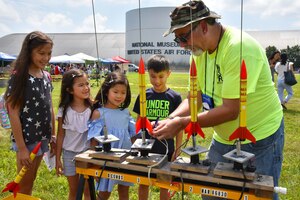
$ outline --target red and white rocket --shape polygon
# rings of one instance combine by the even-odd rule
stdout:
[[[145,131],[146,131],[146,128],[151,135],[152,131],[152,127],[150,122],[146,116],[146,93],[145,74],[145,66],[143,60],[141,56],[139,66],[139,72],[138,70],[139,76],[139,92],[140,110],[140,114],[139,118],[136,123],[136,133],[138,134],[140,130]]]
[[[25,166],[24,165],[14,180],[6,185],[6,189],[5,187],[2,191],[2,193],[8,191],[13,192],[14,196],[14,198],[16,197],[17,193],[19,190],[20,189],[19,184],[26,172],[27,172],[28,168]],[[41,144],[41,142],[39,142],[35,147],[33,150],[30,154],[30,159],[33,160],[35,159],[36,155],[40,148]]]
[[[202,130],[197,120],[197,75],[196,66],[193,58],[192,61],[190,69],[190,93],[189,97],[190,103],[190,107],[191,121],[187,126],[185,129],[185,133],[189,134],[188,135],[188,137],[189,139],[191,135],[195,135],[198,134],[203,138],[205,138],[204,132]]]
[[[247,71],[245,61],[243,60],[241,65],[240,80],[240,117],[239,119],[240,123],[238,128],[230,135],[229,140],[240,139],[238,140],[243,141],[246,139],[250,140],[251,142],[256,143],[256,139],[255,138],[247,128],[246,125],[246,114],[247,94]]]

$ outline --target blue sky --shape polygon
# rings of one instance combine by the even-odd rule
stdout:
[[[48,33],[71,33],[94,32],[92,13],[92,0],[0,0],[0,37],[8,34],[17,33],[27,33],[35,30],[39,30]],[[244,0],[243,30],[300,30],[300,1],[294,0]],[[97,28],[97,32],[125,32],[125,15],[127,11],[138,8],[139,4],[139,0],[94,0]],[[240,10],[241,0],[204,0],[207,6],[222,16],[220,23],[240,28]],[[141,7],[175,6],[186,2],[186,0],[140,0]]]

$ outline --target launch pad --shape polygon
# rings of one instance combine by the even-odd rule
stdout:
[[[126,161],[130,163],[148,166],[157,165],[157,167],[159,167],[165,163],[167,162],[167,156],[164,157],[164,155],[151,153],[150,152],[154,144],[155,140],[153,139],[145,139],[143,135],[141,136],[144,138],[140,139],[137,139],[130,149],[135,150],[141,151],[140,152],[140,156],[128,156],[126,159]]]
[[[250,159],[255,157],[255,155],[251,153],[244,151],[240,151],[239,155],[237,149],[235,149],[223,155],[223,157],[229,160],[231,160],[235,162],[241,163],[245,163],[250,160]]]
[[[180,169],[174,170],[169,166],[173,163],[166,162],[160,167],[154,168],[149,172],[149,167],[143,165],[130,163],[126,161],[121,162],[108,161],[90,157],[94,152],[90,150],[75,157],[76,165],[76,171],[80,176],[80,183],[79,185],[76,199],[81,199],[86,178],[88,178],[91,184],[89,184],[91,191],[94,186],[93,181],[93,177],[98,177],[129,182],[136,184],[151,185],[180,192],[182,191],[197,194],[200,196],[203,195],[228,199],[237,199],[268,200],[272,199],[274,190],[273,179],[271,176],[262,175],[254,173],[253,174],[252,178],[250,173],[246,173],[247,180],[239,171],[240,178],[230,178],[228,174],[232,173],[232,169],[230,165],[224,164],[226,165],[221,164],[215,167],[208,167],[205,171],[203,165],[195,166],[189,163],[189,160],[182,159],[182,163],[190,168],[194,167],[193,171],[185,171]],[[91,196],[92,200],[96,199],[94,192]],[[175,162],[180,162],[181,158],[178,158]],[[169,181],[166,181],[168,177]]]

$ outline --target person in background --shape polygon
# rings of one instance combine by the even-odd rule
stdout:
[[[268,60],[269,62],[270,69],[271,71],[272,80],[274,83],[274,79],[275,67],[276,63],[280,60],[280,53],[277,49],[276,51],[272,53]]]
[[[171,72],[167,58],[161,55],[154,55],[149,58],[147,64],[147,68],[149,75],[149,77],[152,87],[146,90],[146,101],[147,99],[146,108],[146,114],[147,118],[151,121],[155,121],[158,119],[165,119],[179,106],[182,101],[180,94],[171,89],[167,85],[167,80],[170,76]],[[160,141],[152,137],[146,132],[146,139],[155,139],[154,144],[150,152],[160,154],[166,154],[166,149],[168,146],[168,161],[173,161],[178,155],[180,151],[180,147],[182,142],[182,131],[176,135],[176,150],[174,143],[174,138],[169,139]],[[145,185],[139,185],[139,198],[140,200],[144,199],[148,197],[148,193],[149,187]],[[135,102],[134,106],[133,111],[138,114],[138,119],[140,112],[140,101],[138,96]],[[168,199],[168,193],[167,189],[160,188],[160,200]]]
[[[95,99],[95,102],[93,106],[92,116],[89,122],[88,138],[91,142],[92,147],[99,145],[95,137],[102,135],[103,137],[105,130],[106,132],[115,136],[120,140],[111,143],[111,148],[126,149],[130,150],[133,141],[136,135],[135,132],[135,123],[129,112],[128,107],[131,101],[131,94],[129,82],[125,75],[121,71],[116,71],[108,74],[103,83]],[[101,178],[96,188],[99,192],[98,200],[105,200],[109,198],[115,184],[118,184],[118,192],[120,200],[129,200],[129,187],[133,184],[115,180]]]
[[[56,63],[54,70],[54,75],[58,75],[61,74],[61,67],[57,64]]]
[[[175,36],[175,40],[181,47],[192,51],[191,60],[194,60],[197,68],[198,94],[198,106],[203,104],[210,105],[197,114],[197,121],[201,127],[212,127],[214,130],[213,138],[207,156],[214,166],[219,162],[231,162],[222,156],[236,148],[235,141],[230,141],[229,137],[239,126],[240,102],[240,73],[242,60],[244,60],[247,70],[247,128],[256,139],[256,143],[252,143],[248,140],[243,141],[241,145],[242,150],[256,155],[253,163],[256,167],[256,173],[273,176],[274,184],[277,187],[281,171],[283,157],[284,135],[284,125],[283,112],[273,83],[270,74],[270,70],[265,51],[257,41],[248,34],[232,27],[222,25],[217,20],[220,16],[208,8],[203,1],[192,0],[175,8],[170,14],[171,20],[171,28],[163,35],[166,36],[173,32]],[[160,121],[158,125],[153,131],[153,135],[159,139],[168,138],[173,138],[176,133],[183,129],[190,123],[191,119],[189,108],[189,98],[186,98],[181,104],[166,120]],[[278,195],[274,193],[274,199],[278,199]],[[203,196],[203,200],[210,197]],[[243,50],[241,53],[241,46]]]
[[[87,150],[91,146],[87,139],[88,128],[87,123],[91,115],[91,107],[92,103],[90,97],[90,88],[87,74],[80,70],[76,69],[71,69],[64,74],[62,80],[60,98],[59,107],[57,116],[58,122],[57,142],[56,161],[56,172],[58,176],[63,174],[67,177],[69,188],[68,200],[75,200],[79,182],[79,176],[76,172],[76,168],[74,160],[75,156]],[[88,188],[88,184],[85,184],[84,197],[85,200],[90,199],[90,194]],[[61,161],[61,153],[62,155],[63,164]]]
[[[13,72],[10,78],[8,86],[4,97],[7,104],[8,112],[11,124],[12,132],[12,149],[16,151],[17,171],[18,173],[24,165],[28,168],[28,170],[23,177],[19,185],[20,189],[19,192],[24,194],[31,195],[34,182],[44,153],[49,150],[49,142],[51,145],[51,153],[54,154],[55,148],[54,114],[53,110],[51,94],[51,82],[44,72],[44,68],[48,63],[51,57],[53,45],[53,41],[45,34],[37,30],[26,35],[20,52],[17,58],[13,63]],[[42,143],[40,148],[33,162],[30,158],[30,153],[39,142]]]
[[[276,64],[275,66],[275,70],[278,75],[277,85],[278,91],[278,96],[282,105],[283,109],[287,110],[287,109],[286,105],[293,95],[293,91],[292,86],[288,85],[284,82],[285,77],[284,76],[284,72],[289,70],[293,71],[293,64],[292,62],[288,62],[288,59],[287,54],[283,53],[281,55],[281,61]],[[286,90],[288,96],[284,97],[284,90]]]

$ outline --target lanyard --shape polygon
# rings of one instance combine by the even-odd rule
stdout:
[[[218,54],[219,44],[221,40],[223,31],[223,27],[221,25],[221,29],[219,37],[217,46],[216,50],[216,54],[214,62],[214,66],[213,81],[212,96],[212,100],[214,95],[215,81],[215,76],[216,66],[217,58]],[[205,61],[205,77],[204,94],[206,94],[206,81],[207,75],[206,77],[207,63],[207,56],[208,52],[206,50]]]

